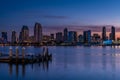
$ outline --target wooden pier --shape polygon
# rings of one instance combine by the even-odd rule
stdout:
[[[48,52],[48,48],[43,48],[43,53],[42,54],[34,55],[25,55],[25,48],[22,49],[22,55],[19,55],[19,51],[17,47],[16,49],[16,53],[14,55],[12,52],[12,48],[10,48],[9,53],[10,54],[1,54],[0,58],[0,62],[3,63],[13,63],[20,64],[24,63],[25,64],[34,63],[38,63],[43,62],[52,61],[52,54],[49,54]]]

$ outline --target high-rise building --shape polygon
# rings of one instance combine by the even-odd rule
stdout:
[[[109,33],[109,39],[112,40],[112,35],[113,34]]]
[[[101,40],[100,35],[95,33],[94,33],[92,37],[92,42],[100,42]]]
[[[83,42],[84,40],[83,35],[79,35],[78,38],[79,42]]]
[[[32,43],[34,43],[34,36],[30,36],[29,38],[29,42]]]
[[[22,32],[20,32],[19,35],[19,43],[23,42],[22,41]]]
[[[54,34],[50,34],[51,41],[52,40],[54,40]]]
[[[14,31],[12,31],[11,41],[12,43],[16,43],[17,41],[16,32]]]
[[[51,38],[49,35],[43,35],[43,42],[45,43],[50,42]]]
[[[87,30],[89,31],[84,31],[83,34],[84,39],[84,43],[91,43],[91,30]]]
[[[40,23],[35,23],[34,30],[34,38],[36,43],[38,43],[42,41],[42,27]]]
[[[58,43],[63,41],[63,37],[62,32],[58,32],[57,34],[56,32],[56,42]]]
[[[8,39],[7,34],[7,32],[2,32],[2,39],[4,43],[7,43]]]
[[[22,28],[21,32],[21,36],[22,42],[28,42],[29,40],[29,31],[28,27],[24,25]]]
[[[111,40],[115,40],[115,27],[113,25],[111,28]]]
[[[103,27],[102,30],[102,39],[103,41],[106,40],[106,27]]]
[[[66,42],[68,41],[68,29],[66,27],[64,30],[64,38],[63,36],[64,42]]]
[[[77,41],[77,32],[75,31],[69,31],[68,36],[68,41],[72,43],[78,42]]]

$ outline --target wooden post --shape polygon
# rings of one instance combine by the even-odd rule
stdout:
[[[22,58],[26,57],[25,56],[25,47],[23,47],[22,50]]]
[[[19,57],[19,51],[17,46],[16,48],[16,59],[20,58]]]
[[[12,59],[12,47],[10,47],[9,50],[9,56],[11,62]]]
[[[45,55],[45,47],[43,47],[43,53],[42,53],[44,57]]]
[[[22,50],[22,62],[26,61],[24,60],[25,56],[25,47],[23,47]]]

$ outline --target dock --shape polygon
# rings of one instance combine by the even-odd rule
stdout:
[[[1,52],[0,59],[0,63],[8,63],[21,64],[25,64],[36,63],[45,62],[52,61],[52,54],[49,54],[48,49],[49,48],[43,48],[43,53],[41,54],[34,55],[36,54],[32,55],[28,55],[30,54],[26,55],[25,53],[25,49],[23,46],[22,51],[22,55],[19,55],[19,50],[20,49],[16,48],[16,52],[17,53],[13,54],[12,49],[10,46],[9,54],[2,54]]]

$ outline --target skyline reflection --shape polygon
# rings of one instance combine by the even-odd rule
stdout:
[[[88,79],[95,80],[111,80],[120,79],[119,77],[120,69],[120,49],[117,47],[112,47],[108,46],[104,47],[83,47],[79,46],[75,47],[69,47],[55,46],[53,47],[49,46],[49,51],[52,53],[53,57],[52,62],[37,63],[33,64],[14,64],[0,63],[0,75],[1,79],[6,80],[12,79],[13,80],[19,79],[26,80],[32,79],[39,80],[60,80],[67,80],[71,79],[82,80],[90,80]],[[41,50],[41,47],[37,48],[33,47],[27,47],[26,49],[26,53],[28,53],[32,51]],[[5,47],[8,48],[5,50],[9,49],[9,47]],[[4,77],[5,76],[7,77]]]
[[[11,76],[15,73],[17,77],[18,77],[21,73],[23,78],[26,74],[26,67],[31,67],[30,70],[33,71],[31,70],[36,69],[37,66],[40,70],[40,67],[42,71],[48,72],[49,70],[49,64],[53,63],[51,61],[47,61],[45,62],[38,63],[28,64],[13,64],[5,63],[9,65],[8,66],[9,70],[8,68],[9,72],[8,70],[10,76]],[[0,63],[1,65],[3,64],[1,63]]]

